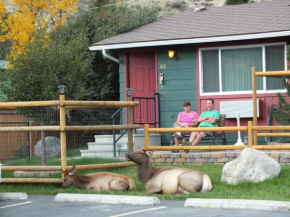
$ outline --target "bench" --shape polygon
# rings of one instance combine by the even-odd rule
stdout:
[[[212,134],[207,134],[207,136],[201,139],[203,140],[207,140],[211,141],[214,145],[217,145],[218,141],[218,140],[222,140],[222,144],[225,145],[227,145],[227,141],[226,136],[224,131],[220,132],[218,131],[214,131],[216,132],[212,132]],[[224,127],[225,125],[226,115],[224,114],[220,114],[220,118],[219,120],[218,127]],[[191,132],[184,132],[181,134],[183,138],[184,139],[188,141],[190,137]],[[172,133],[171,136],[171,141],[170,145],[172,146],[175,145],[174,137],[174,133]]]

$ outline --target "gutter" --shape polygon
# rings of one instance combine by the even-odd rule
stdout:
[[[102,50],[109,49],[117,49],[134,48],[141,47],[162,46],[169,45],[190,44],[203,43],[212,42],[231,41],[240,40],[244,40],[257,39],[268,38],[279,37],[288,36],[290,35],[290,31],[281,31],[279,32],[275,32],[261,33],[242,35],[221,36],[215,37],[196,38],[188,39],[183,39],[167,40],[155,41],[133,42],[116,44],[98,45],[89,47],[90,51]],[[115,59],[117,58],[112,57]]]
[[[105,48],[104,50],[103,48],[102,53],[104,57],[109,59],[119,64],[119,60],[116,58],[108,54],[107,55]]]

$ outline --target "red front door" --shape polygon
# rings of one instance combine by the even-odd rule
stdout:
[[[157,77],[156,73],[155,64],[155,52],[143,52],[139,53],[131,53],[128,55],[129,59],[129,80],[127,84],[127,88],[129,87],[133,88],[132,97],[148,97],[152,98],[157,88],[156,77]],[[134,123],[154,123],[154,107],[153,100],[140,99],[139,102],[142,106],[134,107]]]

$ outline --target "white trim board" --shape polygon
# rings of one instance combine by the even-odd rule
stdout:
[[[266,38],[281,37],[286,36],[290,36],[290,31],[278,31],[280,32],[258,33],[254,34],[238,35],[225,36],[209,37],[198,38],[184,39],[163,40],[153,41],[135,42],[121,43],[98,45],[93,46],[89,47],[90,51],[94,51],[106,49],[107,50],[114,49],[118,49],[135,48],[142,47],[163,46],[170,45],[191,44],[203,43],[214,42],[231,41],[242,40],[259,39]]]

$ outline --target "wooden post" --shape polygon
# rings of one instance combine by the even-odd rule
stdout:
[[[144,137],[145,140],[145,145],[144,146],[146,150],[149,148],[149,134],[148,130],[149,128],[149,124],[145,124],[145,130],[144,128],[145,131],[144,132],[145,136],[144,134],[145,138]]]
[[[257,98],[256,94],[257,90],[256,85],[256,67],[252,67],[252,93],[253,97],[252,95],[253,103],[253,126],[257,126]],[[258,138],[256,134],[258,133],[255,130],[254,132],[254,145],[257,145],[258,143]]]
[[[253,144],[253,136],[252,125],[252,121],[248,121],[248,147],[251,148],[252,148]]]
[[[60,119],[60,134],[61,152],[61,162],[62,178],[63,182],[64,180],[64,173],[66,170],[67,165],[66,156],[66,132],[64,131],[66,123],[65,114],[65,110],[64,103],[63,103],[65,100],[65,95],[59,95],[59,99],[60,101],[59,105]]]
[[[128,152],[131,153],[133,152],[133,129],[128,129]],[[127,124],[129,125],[133,124],[133,107],[127,107]],[[130,96],[131,97],[127,97],[127,101],[130,102],[132,102],[132,97]]]
[[[32,140],[32,135],[33,135],[31,131],[29,131],[29,138],[30,152],[30,158],[34,157],[34,147],[32,143],[33,139]],[[29,122],[29,127],[33,125],[31,124],[34,122],[30,121]]]

